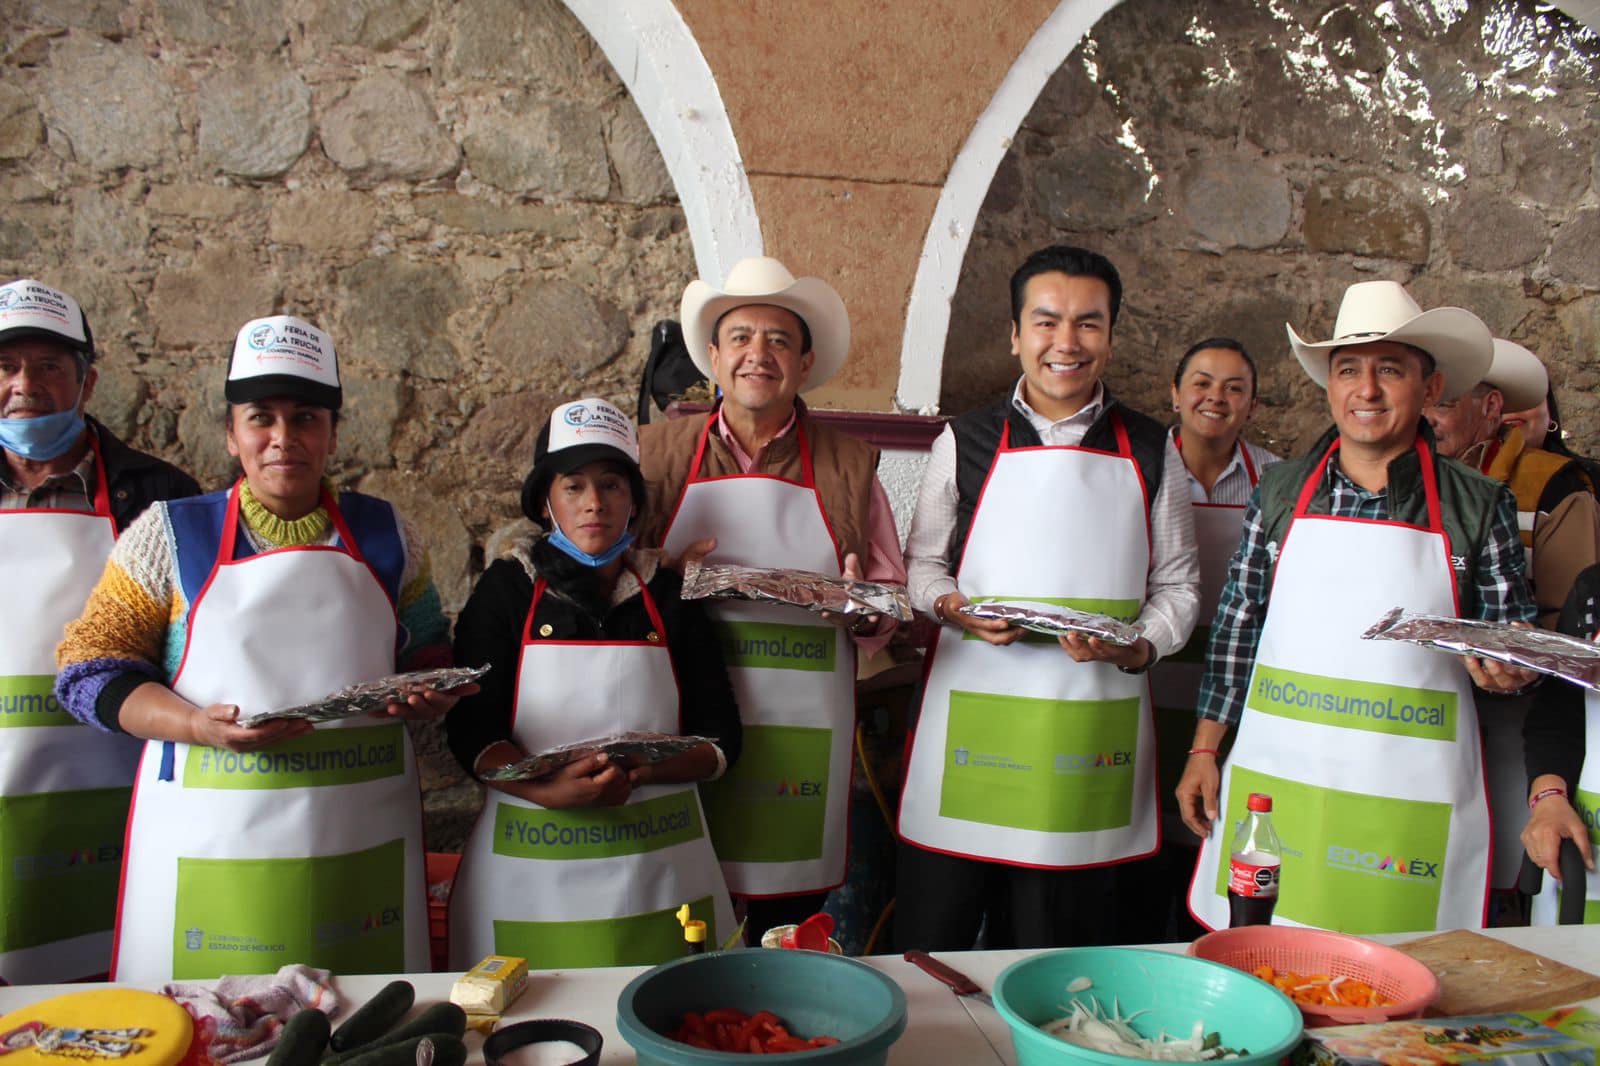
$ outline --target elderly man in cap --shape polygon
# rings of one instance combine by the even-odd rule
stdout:
[[[0,759],[0,834],[8,859],[0,873],[0,912],[14,918],[0,924],[0,976],[14,983],[68,981],[103,974],[109,969],[118,875],[129,795],[139,748],[135,742],[77,727],[53,696],[55,648],[66,622],[79,614],[111,551],[116,536],[153,501],[196,494],[197,484],[173,466],[131,449],[83,411],[96,386],[95,347],[87,318],[72,296],[26,278],[0,287],[0,552],[12,610],[0,643],[5,688],[0,696],[0,727],[6,727],[4,757]]]
[[[1309,378],[1326,388],[1335,425],[1305,456],[1264,470],[1213,626],[1194,739],[1177,795],[1187,824],[1205,839],[1189,898],[1194,916],[1213,929],[1229,924],[1229,887],[1244,895],[1277,893],[1277,871],[1267,862],[1230,871],[1230,838],[1251,793],[1270,794],[1280,836],[1294,848],[1282,857],[1288,884],[1274,920],[1363,933],[1482,925],[1490,865],[1490,815],[1472,684],[1497,693],[1520,690],[1535,679],[1526,671],[1403,644],[1362,640],[1364,630],[1393,608],[1501,622],[1528,623],[1533,617],[1513,499],[1506,487],[1439,455],[1422,413],[1427,406],[1462,396],[1486,376],[1494,350],[1488,329],[1470,312],[1453,307],[1423,311],[1398,282],[1352,284],[1343,297],[1332,340],[1309,343],[1289,329],[1290,344]],[[1219,741],[1237,723],[1239,733],[1225,769],[1217,767]]]
[[[688,284],[680,309],[686,346],[700,370],[719,384],[722,399],[710,416],[645,426],[640,433],[641,466],[649,496],[640,541],[676,554],[709,550],[711,561],[806,570],[888,583],[904,583],[905,572],[891,510],[876,474],[877,450],[812,418],[798,393],[823,385],[842,367],[849,347],[849,318],[838,294],[819,278],[796,278],[775,258],[749,258],[734,265],[722,289],[699,279]],[[795,608],[735,603],[714,608],[745,730],[741,759],[724,777],[702,786],[708,824],[732,894],[747,898],[750,933],[808,917],[844,878],[855,703],[855,655],[849,638],[869,654],[886,642],[889,623],[848,635]]]
[[[1015,946],[1042,947],[1108,942],[1117,935],[1113,865],[1149,856],[1159,844],[1153,716],[1144,672],[1156,659],[1184,647],[1198,614],[1200,572],[1185,467],[1164,426],[1120,404],[1102,384],[1121,300],[1121,277],[1104,255],[1072,246],[1052,246],[1032,253],[1011,277],[1011,347],[1022,371],[1015,387],[994,402],[954,419],[933,445],[907,544],[913,601],[944,623],[928,674],[900,805],[896,941],[900,948],[970,949],[985,913],[999,925],[1008,910]],[[1141,634],[1127,647],[1073,634],[1041,642],[1004,623],[962,613],[969,601],[1026,600],[1093,611],[1132,623]]]

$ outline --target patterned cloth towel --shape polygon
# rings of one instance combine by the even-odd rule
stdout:
[[[331,972],[291,963],[272,975],[224,976],[212,986],[188,983],[169,983],[160,991],[183,1006],[195,1020],[196,1030],[205,1041],[210,1059],[218,1063],[234,1063],[268,1054],[277,1044],[283,1024],[301,1009],[320,1009],[331,1018],[337,1016],[342,1004],[331,984]]]

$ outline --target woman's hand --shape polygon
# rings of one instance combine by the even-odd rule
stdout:
[[[411,695],[403,702],[392,702],[380,711],[373,712],[373,717],[396,717],[416,721],[432,721],[444,716],[460,699],[478,692],[480,688],[475,682],[443,692],[429,689]]]
[[[246,727],[235,724],[240,712],[236,705],[213,704],[203,708],[195,708],[191,720],[191,743],[241,753],[264,749],[312,731],[313,724],[302,719],[283,719],[266,722],[258,726]]]
[[[637,788],[652,784],[690,783],[708,779],[717,772],[719,762],[716,749],[709,743],[703,743],[657,763],[629,764],[627,771],[631,786]]]
[[[1521,832],[1521,840],[1530,859],[1559,881],[1561,876],[1559,865],[1560,849],[1564,840],[1570,840],[1577,846],[1587,868],[1592,871],[1595,866],[1587,828],[1564,794],[1550,794],[1541,799],[1533,806],[1529,820]],[[1535,786],[1541,785],[1541,781],[1536,779]],[[1534,794],[1543,790],[1536,787]]]
[[[627,801],[632,789],[627,769],[613,762],[603,751],[581,756],[542,778],[520,783],[515,793],[541,806],[556,809],[621,805]]]

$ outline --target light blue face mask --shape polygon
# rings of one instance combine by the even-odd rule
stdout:
[[[597,555],[585,552],[567,537],[552,514],[550,520],[552,530],[547,539],[551,545],[579,563],[592,568],[598,568],[604,566],[620,557],[634,543],[634,535],[631,529],[626,529],[617,542],[603,552]]]
[[[85,422],[78,402],[71,409],[35,418],[0,418],[0,446],[28,460],[42,462],[57,458],[71,449],[85,429]],[[79,400],[83,395],[80,385]]]

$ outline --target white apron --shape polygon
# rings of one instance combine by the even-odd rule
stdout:
[[[114,980],[138,984],[275,971],[285,963],[300,962],[342,973],[420,972],[429,966],[419,787],[409,738],[403,721],[357,718],[320,724],[309,734],[248,755],[180,743],[148,742],[140,763],[129,827],[118,919]],[[235,560],[239,485],[229,495],[221,546],[210,577],[190,611],[187,646],[172,689],[197,707],[232,702],[247,714],[315,700],[343,686],[395,672],[395,609],[330,497],[323,498],[343,546],[284,548]]]
[[[1273,819],[1285,849],[1275,923],[1319,927],[1361,934],[1483,926],[1487,901],[1491,831],[1476,711],[1466,668],[1453,657],[1405,643],[1363,641],[1360,634],[1394,606],[1444,615],[1459,614],[1430,449],[1418,440],[1430,526],[1307,515],[1337,441],[1305,484],[1280,550],[1267,613],[1234,748],[1223,770],[1219,818],[1203,844],[1189,896],[1190,911],[1205,926],[1222,929],[1229,921],[1225,884],[1232,838],[1251,791],[1273,795]]]
[[[1058,869],[1102,865],[1148,856],[1159,847],[1153,722],[1145,677],[1123,673],[1107,662],[1074,663],[1055,639],[1027,635],[1011,645],[995,647],[953,626],[942,626],[912,739],[899,820],[901,838],[926,850],[1018,865]],[[1063,604],[1133,620],[1143,604],[1150,559],[1148,515],[1142,482],[1123,425],[1117,421],[1119,454],[1062,446],[1011,448],[1006,426],[975,512],[956,576],[961,590],[973,601],[1004,599]]]
[[[707,607],[719,633],[744,728],[741,757],[721,779],[700,786],[711,836],[730,891],[743,896],[770,897],[827,891],[841,883],[845,873],[855,711],[855,653],[845,630],[799,608],[747,603],[716,603]],[[703,430],[688,480],[663,538],[666,551],[674,556],[699,539],[717,538],[713,561],[751,566],[801,569],[840,577],[843,562],[816,490],[809,447],[802,425],[796,427],[803,471],[802,483],[756,474],[700,478],[707,438],[718,415],[712,414]]]
[[[1175,790],[1182,773],[1193,736],[1199,689],[1211,627],[1228,573],[1228,567],[1241,539],[1245,505],[1191,502],[1201,578],[1199,620],[1183,650],[1161,660],[1150,670],[1150,687],[1155,710],[1160,761],[1158,775],[1164,841],[1198,848],[1200,841],[1183,823],[1177,809]],[[1258,473],[1242,441],[1235,444],[1252,488],[1258,483]]]
[[[1600,831],[1595,822],[1600,815],[1600,755],[1590,756],[1586,754],[1577,784],[1577,794],[1571,798],[1572,805],[1587,827],[1591,848],[1600,853]],[[1560,886],[1556,879],[1545,873],[1541,891],[1532,898],[1531,920],[1534,925],[1555,925],[1557,921]],[[1600,752],[1600,695],[1591,690],[1585,693],[1586,719],[1586,752]],[[1600,871],[1586,872],[1584,924],[1600,924]],[[1523,802],[1525,806],[1527,790],[1524,785]],[[1550,680],[1547,684],[1565,683]]]
[[[45,509],[0,511],[0,558],[5,560],[7,598],[19,609],[0,616],[0,977],[15,984],[63,982],[101,975],[109,971],[117,883],[129,796],[140,745],[134,739],[82,726],[58,703],[54,694],[56,649],[66,624],[80,615],[115,542],[106,475],[97,446],[92,443],[96,466],[95,513]]]
[[[709,839],[695,784],[637,787],[623,806],[553,810],[491,788],[464,851],[450,901],[450,968],[463,971],[490,953],[523,957],[536,969],[658,964],[685,954],[682,929],[674,913],[687,902],[694,917],[707,921],[712,946],[732,933],[734,922],[727,890]],[[524,627],[512,723],[513,740],[529,753],[574,740],[634,730],[679,733],[682,729],[678,687],[659,614],[647,590],[640,590],[655,630],[643,641],[567,641],[538,639],[530,630],[546,584],[539,579]]]

